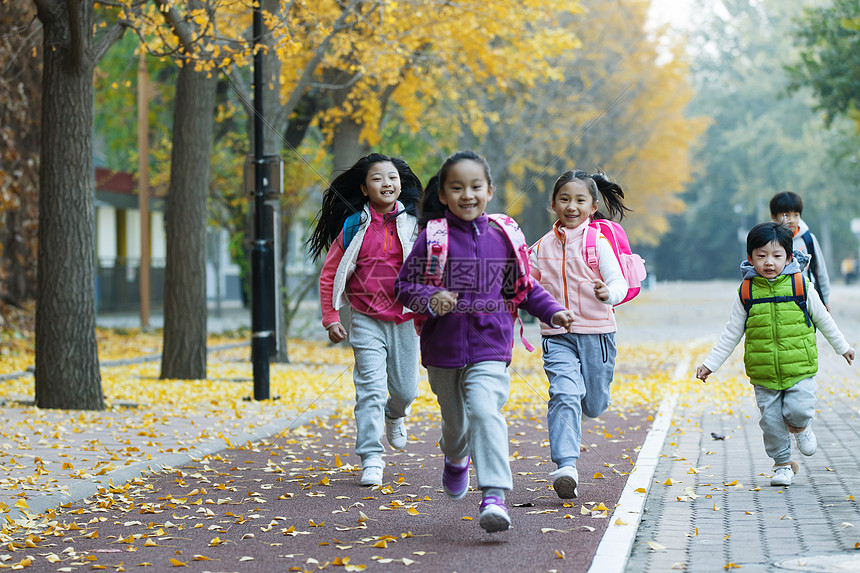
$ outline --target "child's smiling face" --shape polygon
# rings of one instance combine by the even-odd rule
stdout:
[[[399,172],[392,162],[384,161],[370,165],[364,184],[360,186],[363,194],[367,196],[371,205],[377,213],[387,213],[394,209],[401,190],[401,184]]]
[[[552,202],[552,208],[562,225],[567,228],[575,228],[587,221],[592,214],[597,210],[598,204],[594,200],[585,184],[581,181],[574,179],[563,185],[556,194]]]
[[[484,166],[479,162],[469,159],[463,159],[452,165],[446,175],[443,185],[439,190],[439,198],[441,203],[447,206],[451,213],[464,221],[473,221],[484,213],[488,202],[493,198],[493,187],[488,181]]]
[[[754,268],[759,275],[767,279],[773,279],[780,275],[790,260],[785,248],[776,241],[773,241],[753,250],[751,256],[748,256],[748,261]]]

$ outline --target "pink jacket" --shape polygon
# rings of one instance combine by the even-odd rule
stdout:
[[[626,296],[628,285],[622,274],[621,268],[609,242],[601,235],[598,245],[599,272],[595,272],[587,264],[583,256],[583,245],[587,222],[573,229],[562,227],[557,220],[551,230],[531,247],[531,274],[557,301],[575,314],[575,322],[570,332],[588,334],[616,332],[616,322],[612,305],[620,302]],[[606,283],[610,292],[609,299],[604,303],[594,295],[593,282],[596,278]],[[545,336],[564,333],[565,329],[550,326],[541,322],[541,334]]]
[[[320,274],[320,303],[324,328],[340,320],[338,309],[349,303],[355,310],[378,319],[400,323],[412,318],[412,313],[394,300],[393,289],[394,281],[405,256],[411,251],[417,232],[417,220],[412,214],[402,213],[403,205],[398,202],[397,209],[398,215],[392,220],[392,215],[380,215],[373,210],[368,201],[363,208],[363,221],[348,248],[344,249],[342,230],[329,249]]]

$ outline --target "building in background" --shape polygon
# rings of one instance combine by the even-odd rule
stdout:
[[[133,174],[95,167],[96,285],[96,309],[100,313],[139,311],[139,274],[141,251],[140,212],[138,208],[137,186]],[[228,249],[228,234],[222,230],[210,228],[208,233],[207,266],[207,298],[218,307],[222,302],[241,303],[240,268],[231,261]],[[155,310],[163,305],[164,276],[166,252],[165,215],[165,202],[163,198],[152,198],[150,205],[150,303]]]

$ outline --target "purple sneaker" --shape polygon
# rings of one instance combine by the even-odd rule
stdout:
[[[508,530],[511,526],[511,521],[506,506],[502,500],[495,496],[487,496],[483,498],[480,507],[479,525],[487,532],[490,533],[504,531]]]
[[[469,483],[469,467],[470,457],[467,456],[465,466],[461,467],[451,464],[448,458],[449,457],[445,456],[444,466],[442,476],[442,483],[443,489],[448,496],[453,499],[461,499],[467,494]]]

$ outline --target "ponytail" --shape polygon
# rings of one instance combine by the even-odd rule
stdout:
[[[593,219],[606,219],[613,220],[617,217],[620,222],[627,212],[633,211],[624,205],[624,193],[622,188],[615,182],[610,180],[602,171],[599,170],[590,176],[595,183],[599,192],[603,198],[603,205],[605,205],[608,212],[608,216],[603,214],[599,209],[593,215]]]
[[[421,207],[421,214],[419,220],[419,228],[422,229],[426,227],[428,221],[444,217],[446,206],[442,204],[439,195],[439,172],[430,178],[425,189],[423,201]]]

